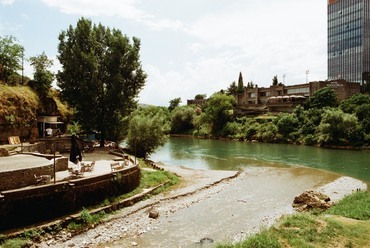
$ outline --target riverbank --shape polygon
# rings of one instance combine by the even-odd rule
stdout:
[[[165,169],[173,172],[181,176],[182,182],[178,187],[168,192],[158,195],[127,208],[119,211],[107,222],[79,235],[71,237],[67,233],[55,237],[42,243],[40,247],[129,247],[133,246],[144,247],[197,247],[201,239],[208,238],[218,242],[227,241],[231,242],[240,241],[251,234],[259,231],[261,227],[271,226],[280,216],[294,212],[291,205],[294,197],[308,189],[317,189],[331,182],[337,182],[330,187],[335,195],[343,195],[340,186],[347,190],[355,190],[360,187],[367,187],[359,181],[354,179],[342,181],[336,181],[340,176],[307,168],[289,168],[249,167],[239,173],[235,171],[222,171],[194,170],[183,167],[169,166],[161,166]],[[148,217],[149,211],[155,211],[160,215],[156,220]]]

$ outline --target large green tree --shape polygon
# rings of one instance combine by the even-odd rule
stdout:
[[[337,107],[338,103],[337,97],[335,92],[332,88],[326,87],[314,92],[314,93],[312,97],[305,103],[305,107],[306,109],[315,108],[320,109],[326,107]]]
[[[344,145],[348,144],[357,146],[362,144],[363,137],[362,136],[361,127],[356,116],[352,114],[343,113],[340,109],[325,109],[322,115],[322,119],[320,124],[318,128],[319,136],[319,143],[323,144],[334,145]]]
[[[62,70],[57,75],[59,87],[63,90],[63,95],[70,105],[76,109],[76,119],[86,131],[96,130],[101,132],[101,145],[103,145],[106,137],[115,140],[120,138],[116,131],[121,128],[125,119],[136,107],[137,103],[136,98],[144,85],[145,85],[146,75],[142,68],[139,54],[140,50],[140,39],[133,37],[131,40],[119,30],[108,28],[100,24],[98,25],[92,23],[89,19],[81,18],[77,23],[76,27],[70,26],[66,31],[62,31],[59,36],[59,44],[58,48],[59,54],[58,58],[62,66]]]
[[[16,71],[22,69],[22,60],[24,48],[20,45],[16,43],[16,39],[14,37],[10,36],[6,36],[4,37],[0,37],[0,80],[4,81],[7,85],[9,82],[9,78],[14,74],[16,74]]]
[[[181,98],[179,97],[177,98],[173,98],[175,99],[170,100],[169,104],[170,102],[170,104],[168,108],[171,112],[172,111],[176,108],[179,107],[179,106],[181,102]]]
[[[212,95],[208,101],[207,106],[205,109],[206,121],[211,125],[211,129],[212,135],[217,136],[221,136],[224,128],[227,123],[232,120],[233,114],[233,110],[235,103],[235,97],[220,93],[215,93],[217,94]]]
[[[39,95],[40,96],[46,96],[48,92],[54,78],[54,74],[48,69],[53,65],[53,61],[49,59],[45,53],[44,51],[42,54],[32,57],[29,59],[31,63],[31,64],[34,68],[34,81],[33,81],[29,83],[30,87],[34,89]]]

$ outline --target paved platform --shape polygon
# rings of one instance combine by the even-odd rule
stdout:
[[[7,171],[22,169],[29,168],[44,166],[48,165],[53,164],[53,160],[49,160],[45,158],[31,155],[27,155],[19,154],[20,155],[16,155],[7,157],[0,157],[0,172]]]
[[[7,171],[37,167],[44,166],[53,165],[53,159],[50,160],[45,158],[31,155],[21,154],[7,157],[0,157],[0,172]],[[87,153],[83,154],[83,162],[95,161],[94,171],[90,172],[84,172],[82,177],[90,177],[105,174],[111,172],[110,164],[117,158],[115,155],[110,154],[105,150],[98,150],[91,153]],[[68,170],[64,171],[56,172],[56,181],[61,181],[71,179],[70,172]],[[69,162],[68,166],[79,170],[80,168],[79,166]],[[62,154],[62,156],[68,157],[68,154]],[[129,166],[134,166],[130,162]]]

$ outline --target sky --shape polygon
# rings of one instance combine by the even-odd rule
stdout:
[[[250,81],[261,87],[269,87],[275,74],[280,82],[291,85],[327,79],[327,0],[197,0],[33,0],[0,0],[0,36],[14,36],[25,49],[25,58],[45,53],[55,62],[51,70],[55,72],[62,69],[57,58],[58,35],[71,25],[75,27],[78,20],[82,17],[88,18],[107,27],[119,29],[129,37],[138,37],[141,41],[140,59],[144,70],[148,76],[146,84],[139,96],[139,103],[168,106],[171,99],[180,97],[183,105],[197,94],[205,94],[209,97],[215,92],[228,88],[233,81],[237,82],[241,71],[245,85]],[[24,74],[33,79],[33,69],[26,60]]]

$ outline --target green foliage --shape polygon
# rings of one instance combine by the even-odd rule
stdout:
[[[11,239],[6,241],[5,243],[1,244],[1,247],[4,248],[21,248],[30,247],[30,240],[21,238],[14,238],[16,239]]]
[[[211,125],[211,134],[215,136],[220,136],[227,122],[231,120],[233,115],[233,107],[235,103],[235,99],[233,96],[229,96],[225,94],[216,93],[209,99],[207,105],[205,109],[205,121]]]
[[[362,94],[358,94],[354,95],[350,98],[341,102],[340,107],[341,110],[346,113],[355,114],[357,117],[362,127],[362,129],[364,133],[364,135],[370,135],[370,95]]]
[[[67,125],[67,129],[70,134],[77,134],[81,132],[81,125],[77,122],[72,122]]]
[[[325,213],[338,215],[359,220],[363,220],[367,221],[370,220],[370,193],[367,191],[359,191],[346,197],[337,203]]]
[[[370,103],[370,95],[364,94],[356,94],[354,95],[348,99],[344,100],[341,102],[339,108],[344,111],[343,112],[352,114],[357,112],[357,108],[363,105],[369,105]]]
[[[288,139],[294,139],[293,134],[295,132],[298,130],[299,124],[298,118],[294,115],[286,113],[281,113],[279,115],[275,121],[278,131],[283,137],[285,140]]]
[[[152,172],[144,171],[146,172],[142,173],[142,179],[141,177],[142,183],[141,187],[142,186],[144,188],[149,188],[154,187],[165,182],[169,180],[170,181],[169,184],[170,186],[173,185],[177,184],[179,182],[179,178],[173,174],[167,171],[150,171]]]
[[[58,58],[64,69],[57,75],[59,87],[62,89],[63,95],[72,108],[76,108],[76,119],[81,125],[84,130],[88,131],[97,130],[101,132],[101,144],[102,146],[106,137],[113,139],[119,136],[116,132],[122,127],[122,123],[125,119],[136,107],[136,98],[145,83],[146,75],[142,68],[139,56],[140,46],[140,40],[134,37],[131,43],[130,39],[119,30],[107,28],[102,25],[93,25],[91,21],[82,17],[77,23],[76,27],[70,27],[59,35]]]
[[[278,79],[277,75],[273,77],[272,84],[273,86],[277,86],[278,84]]]
[[[170,100],[169,104],[170,102],[170,104],[168,108],[171,112],[172,111],[176,108],[179,107],[179,106],[181,102],[181,98],[179,97],[180,98],[176,98],[172,100]]]
[[[205,100],[206,99],[206,95],[204,94],[198,94],[195,96],[195,100]]]
[[[327,220],[325,225],[321,227],[321,221],[316,218],[312,215],[306,214],[298,214],[294,215],[285,217],[278,232],[280,236],[284,239],[288,241],[289,245],[293,247],[314,247],[315,244],[324,246],[329,243],[341,232],[343,228],[338,222],[331,220]]]
[[[131,152],[136,153],[136,156],[140,157],[145,158],[150,154],[158,147],[164,145],[167,140],[167,134],[170,129],[168,110],[166,108],[158,107],[149,107],[147,108],[139,109],[133,113],[129,123],[129,128],[128,135],[127,139]]]
[[[264,142],[269,143],[271,143],[275,141],[276,135],[278,131],[278,129],[275,124],[271,122],[268,122],[260,125],[256,135],[257,139]]]
[[[237,89],[237,93],[240,94],[244,93],[244,85],[242,73],[240,72],[239,76]]]
[[[238,93],[238,86],[237,86],[235,81],[233,81],[230,85],[226,92],[228,95],[237,95]]]
[[[34,68],[34,81],[29,82],[29,86],[35,90],[39,95],[40,96],[46,96],[48,93],[55,75],[51,71],[47,70],[53,65],[53,61],[48,59],[48,58],[44,51],[41,55],[38,55],[30,58],[31,66],[35,67]]]
[[[329,87],[325,87],[315,92],[311,98],[307,101],[305,105],[305,109],[309,109],[314,108],[321,109],[325,107],[337,107],[338,103],[336,102],[338,102],[335,91]]]
[[[0,80],[3,80],[7,85],[9,82],[9,80],[12,75],[16,74],[16,71],[22,69],[22,65],[21,62],[23,55],[24,48],[20,45],[16,43],[16,39],[14,37],[10,36],[3,36],[5,37],[0,37]]]
[[[321,144],[338,145],[348,145],[348,143],[352,145],[360,145],[362,139],[361,134],[361,127],[356,116],[351,114],[347,114],[338,109],[325,109],[322,115],[322,119],[318,129],[319,140],[317,141]]]
[[[215,247],[219,248],[278,248],[282,247],[282,244],[281,246],[277,237],[273,232],[269,232],[268,230],[263,230],[259,233],[255,234],[251,236],[246,240],[242,242],[238,243],[234,245],[224,245],[220,244]]]
[[[196,112],[194,106],[182,106],[174,109],[171,113],[171,133],[178,134],[185,133],[190,130],[194,129],[194,119],[196,115]]]

